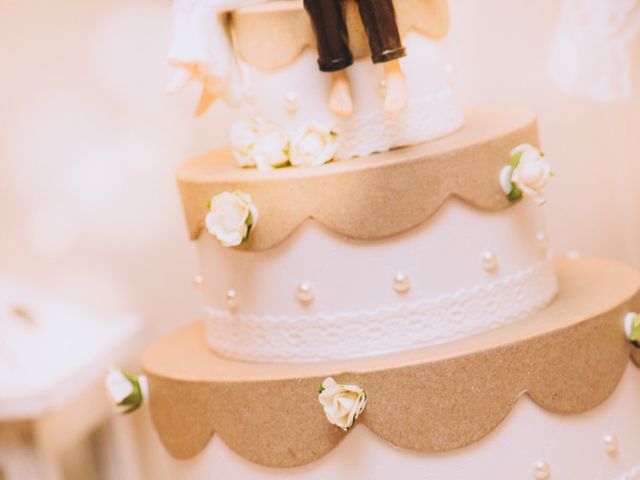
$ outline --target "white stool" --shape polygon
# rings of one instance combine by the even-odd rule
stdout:
[[[142,340],[143,325],[136,317],[110,318],[100,317],[0,277],[0,480],[63,480],[61,461],[62,454],[70,448],[77,445],[98,427],[107,423],[113,416],[103,385],[104,374],[109,365],[120,364],[134,358]],[[126,451],[114,452],[115,456],[124,458],[124,467],[120,468],[119,479],[140,479],[140,470],[130,449],[134,441],[118,441],[113,444],[127,446]],[[112,428],[118,437],[131,437],[132,432],[128,422],[115,422]]]

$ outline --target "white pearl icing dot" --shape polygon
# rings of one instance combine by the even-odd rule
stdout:
[[[285,96],[284,102],[284,106],[285,110],[288,114],[292,115],[298,112],[300,104],[299,95],[295,92],[288,92]]]
[[[411,287],[411,283],[409,277],[405,274],[401,272],[397,272],[393,279],[393,286],[394,290],[398,293],[404,293],[408,291]]]
[[[308,282],[302,282],[298,287],[296,291],[296,296],[298,300],[302,303],[309,303],[313,301],[315,297],[312,285]]]
[[[386,95],[386,81],[384,80],[382,80],[378,82],[377,87],[377,92],[379,96],[384,98]]]
[[[235,308],[238,304],[238,296],[236,291],[232,289],[230,289],[225,292],[225,297],[227,305],[230,308]]]
[[[451,87],[455,84],[455,68],[453,64],[451,63],[446,63],[444,67],[445,77],[446,75],[448,85]]]
[[[481,264],[484,269],[489,272],[495,271],[498,265],[498,261],[497,257],[495,253],[490,251],[487,251],[482,253],[481,260]]]
[[[618,445],[618,441],[617,439],[614,435],[608,434],[603,437],[603,446],[606,453],[611,454],[615,453],[617,451]]]
[[[534,478],[537,480],[544,480],[549,478],[550,474],[550,468],[548,463],[544,461],[540,460],[535,463],[534,468]]]
[[[536,241],[541,252],[544,254],[548,251],[549,245],[549,241],[547,235],[543,232],[538,232],[536,235]]]
[[[579,251],[577,250],[570,250],[566,252],[566,257],[570,260],[578,260],[581,256]]]
[[[201,290],[203,285],[204,281],[203,277],[200,275],[195,275],[192,280],[192,284],[197,290]]]

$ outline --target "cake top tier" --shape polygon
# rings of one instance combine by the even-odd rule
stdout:
[[[253,140],[241,147],[240,164],[265,169],[291,165],[319,165],[334,158],[345,159],[428,141],[455,131],[462,123],[462,116],[452,97],[451,86],[452,75],[443,40],[450,28],[447,0],[351,0],[341,1],[307,0],[251,1],[175,0],[174,37],[168,59],[177,70],[169,88],[170,93],[180,91],[192,80],[204,86],[197,113],[203,113],[220,98],[261,126],[257,135],[263,139],[268,134],[270,149],[256,148],[261,153],[252,156]],[[331,132],[337,139],[325,155],[289,155],[287,145],[297,142],[303,151],[313,146],[306,135],[311,127],[313,132]],[[241,137],[245,140],[257,136],[249,127]]]

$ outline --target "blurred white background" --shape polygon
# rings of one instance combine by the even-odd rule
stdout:
[[[150,321],[162,326],[175,324],[198,315],[197,299],[190,285],[195,255],[188,244],[172,174],[179,160],[203,150],[222,136],[215,130],[225,123],[220,109],[199,122],[191,114],[194,97],[166,98],[162,91],[169,72],[164,60],[170,33],[169,3],[148,0],[98,1],[66,0],[57,2],[4,0],[0,5],[0,62],[0,99],[2,106],[0,121],[0,264],[2,269],[100,309],[143,311]]]
[[[195,250],[188,240],[173,176],[174,169],[184,159],[223,143],[232,113],[218,104],[203,119],[192,116],[199,92],[194,88],[179,97],[165,97],[163,91],[170,74],[164,59],[170,36],[170,3],[166,0],[0,0],[0,270],[103,312],[140,311],[159,333],[196,318],[200,312],[198,296],[190,283],[195,271]],[[551,239],[557,252],[578,249],[582,254],[618,258],[640,266],[640,86],[640,41],[632,45],[633,97],[625,103],[605,104],[569,98],[548,80],[547,64],[559,3],[554,0],[451,0],[453,26],[450,38],[458,95],[463,103],[504,102],[526,106],[539,113],[542,144],[558,175],[548,193],[545,209]],[[162,480],[163,470],[154,448],[145,453],[150,478]],[[154,438],[144,426],[143,437]]]

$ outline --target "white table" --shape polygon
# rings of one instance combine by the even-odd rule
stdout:
[[[0,477],[9,480],[63,480],[63,474],[60,460],[63,453],[113,417],[113,413],[104,390],[103,379],[107,368],[113,364],[126,364],[136,357],[143,335],[143,324],[135,315],[116,318],[100,316],[14,282],[0,275]],[[127,444],[127,451],[115,452],[118,456],[127,457],[128,472],[124,472],[121,478],[139,478],[138,467],[130,460],[135,457],[130,450],[132,442],[124,441],[115,444]],[[115,422],[118,437],[131,437],[131,432],[125,432],[127,422]]]

